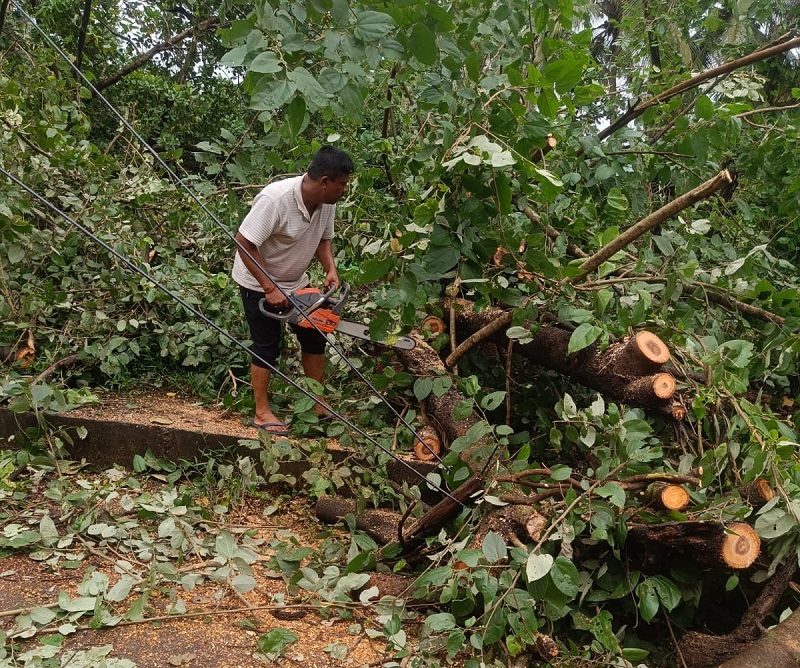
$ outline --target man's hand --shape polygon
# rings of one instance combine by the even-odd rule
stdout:
[[[264,297],[271,310],[282,311],[289,307],[289,303],[288,300],[280,290],[274,287],[270,292],[265,292]]]
[[[340,286],[340,280],[337,272],[335,268],[327,273],[325,278],[324,285],[324,289],[325,291],[329,290],[333,285],[337,290]]]

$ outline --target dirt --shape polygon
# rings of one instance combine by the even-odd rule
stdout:
[[[221,434],[246,438],[258,438],[258,429],[248,424],[249,420],[240,414],[205,404],[188,394],[156,388],[144,391],[136,391],[123,394],[103,393],[98,395],[98,403],[85,405],[70,411],[68,415],[76,417],[84,416],[88,419],[115,421],[125,423],[152,424],[213,434]]]
[[[329,620],[312,609],[301,609],[288,616],[267,608],[282,600],[294,602],[282,579],[275,579],[261,562],[254,565],[255,590],[239,595],[229,586],[207,580],[188,593],[179,586],[164,586],[150,597],[147,617],[169,617],[170,597],[180,596],[193,617],[127,624],[99,630],[88,629],[66,636],[62,652],[112,644],[111,657],[130,659],[140,668],[184,667],[203,668],[298,666],[309,668],[380,666],[387,659],[384,640],[368,638],[366,628],[378,629],[373,618],[355,616],[347,621],[333,614]],[[155,424],[172,428],[257,438],[258,430],[245,424],[242,416],[204,405],[181,393],[159,390],[119,395],[103,395],[98,404],[81,407],[69,414],[124,423]],[[86,556],[75,569],[60,562],[35,561],[21,552],[0,560],[0,630],[10,631],[16,617],[8,611],[53,604],[62,590],[75,597],[77,586],[93,568],[108,574],[111,587],[119,577],[114,566],[120,556],[108,551],[82,551]],[[280,499],[252,499],[226,516],[233,530],[252,529],[257,537],[265,539],[263,560],[270,556],[266,547],[277,531],[289,530],[306,545],[313,545],[322,530],[332,530],[319,524],[306,497],[287,495],[285,489]],[[295,633],[298,638],[275,663],[255,654],[258,638],[279,627]],[[346,659],[335,659],[330,653],[335,643],[347,645]],[[119,614],[124,614],[134,597],[119,604]],[[36,645],[29,641],[21,643],[22,652]],[[276,514],[266,508],[276,503],[280,506]],[[76,624],[86,624],[89,617],[83,616]],[[52,512],[57,513],[60,506],[54,503]]]

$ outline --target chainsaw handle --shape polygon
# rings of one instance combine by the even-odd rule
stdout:
[[[335,314],[340,315],[344,305],[349,295],[350,291],[350,284],[346,282],[342,284],[340,294],[338,299],[329,306],[330,310]]]
[[[320,294],[319,298],[311,304],[301,313],[293,303],[295,296],[293,292],[289,297],[290,306],[286,311],[282,312],[271,311],[267,307],[268,303],[264,297],[259,300],[259,309],[264,316],[284,322],[288,321],[297,322],[305,316],[306,317],[321,307],[330,297],[335,291],[337,287],[333,286],[326,292]]]

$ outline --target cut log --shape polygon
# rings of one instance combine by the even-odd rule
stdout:
[[[664,511],[680,511],[687,507],[690,499],[688,491],[682,486],[676,484],[656,483],[646,490],[644,494],[644,499],[647,504]]]
[[[446,326],[443,320],[435,316],[428,316],[423,321],[420,327],[420,329],[423,333],[428,332],[431,334],[440,334],[446,332]]]
[[[319,498],[315,507],[315,512],[318,519],[327,524],[336,524],[348,514],[353,514],[356,522],[356,528],[366,533],[382,546],[398,540],[398,528],[402,518],[399,514],[385,510],[368,510],[358,513],[356,502],[336,496],[325,495]]]
[[[762,668],[766,666],[770,668],[797,668],[800,664],[800,612],[795,611],[784,621],[769,631],[740,654],[723,663],[719,668]]]
[[[760,539],[753,528],[745,523],[734,523],[727,525],[718,522],[704,521],[688,521],[684,522],[672,522],[655,525],[631,525],[628,530],[629,547],[643,549],[649,560],[663,561],[674,554],[678,554],[694,561],[700,565],[708,567],[725,567],[733,569],[743,569],[752,565],[760,553]]]
[[[640,332],[625,341],[611,344],[605,351],[594,344],[574,353],[569,353],[569,342],[573,332],[559,327],[545,326],[533,333],[531,342],[514,344],[514,351],[537,365],[560,373],[585,386],[603,393],[608,398],[655,410],[675,420],[683,419],[686,412],[682,401],[674,392],[674,378],[660,369],[670,358],[669,350],[662,340],[652,332]],[[508,347],[507,330],[511,323],[510,313],[499,309],[489,309],[476,313],[471,302],[460,299],[447,299],[441,302],[446,314],[455,313],[460,340],[468,335],[462,346],[472,339],[482,342],[493,342],[502,347]],[[641,386],[632,383],[643,377],[650,378],[655,375],[658,379],[641,381]]]
[[[417,458],[421,461],[433,461],[437,456],[441,454],[442,448],[439,438],[435,431],[429,427],[425,427],[417,431],[422,440],[417,439],[414,446],[414,452]]]
[[[429,422],[435,425],[437,433],[442,437],[440,441],[443,446],[466,434],[479,420],[474,414],[464,419],[457,420],[453,417],[456,406],[467,400],[454,383],[441,397],[432,391],[425,399],[423,407]],[[418,345],[411,351],[398,350],[396,354],[403,366],[415,377],[436,377],[447,373],[444,364],[434,349],[419,337],[414,337]],[[490,433],[467,451],[461,453],[460,458],[474,471],[480,470],[482,463],[473,458],[473,453],[482,449],[488,454],[495,446]]]
[[[659,337],[649,331],[639,331],[632,337],[623,342],[616,352],[616,365],[630,369],[630,375],[634,376],[650,374],[658,371],[664,364],[670,360],[670,354],[668,348]]]
[[[647,406],[663,404],[665,400],[669,399],[674,395],[676,386],[675,378],[667,373],[658,373],[653,375],[636,378],[622,388],[622,396],[624,403],[640,406]]]
[[[771,487],[768,481],[762,478],[756,478],[753,482],[743,486],[739,490],[741,498],[756,509],[759,509],[775,496],[775,492]]]
[[[434,534],[454,520],[461,510],[462,505],[470,501],[470,497],[485,489],[485,481],[479,474],[475,474],[455,490],[450,497],[446,497],[416,521],[404,534],[404,541],[409,542]]]

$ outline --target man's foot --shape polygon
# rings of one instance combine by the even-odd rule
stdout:
[[[288,427],[285,422],[281,421],[259,423],[252,419],[251,425],[272,435],[281,436],[286,436],[290,434]]]

